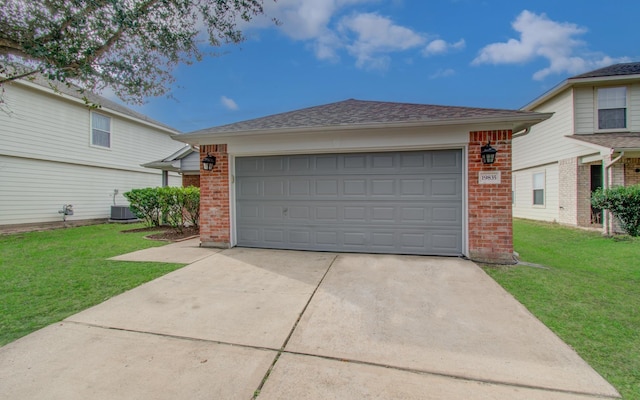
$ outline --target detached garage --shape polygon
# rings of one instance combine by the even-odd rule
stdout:
[[[549,114],[519,111],[348,100],[341,102],[294,111],[175,136],[178,140],[200,146],[201,159],[216,160],[212,170],[201,169],[201,242],[203,246],[228,247],[234,246],[323,251],[462,256],[482,261],[513,263],[511,230],[511,141],[513,133],[525,134],[530,126],[548,118]],[[481,161],[481,148],[488,144],[497,151],[495,162],[487,165]]]

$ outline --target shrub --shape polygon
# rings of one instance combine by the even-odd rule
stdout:
[[[144,221],[149,226],[158,226],[163,222],[169,225],[181,233],[183,228],[188,224],[198,227],[199,221],[200,189],[196,187],[159,187],[155,188],[134,189],[128,192],[124,193],[124,195],[130,203],[130,209],[136,216]]]
[[[605,190],[599,189],[593,193],[591,202],[594,207],[609,210],[619,221],[623,229],[630,235],[636,237],[640,236],[640,185],[634,185],[632,186],[621,186],[615,187]]]
[[[183,188],[184,194],[184,207],[186,222],[196,227],[200,226],[199,225],[200,197],[200,188],[192,186]]]
[[[124,196],[130,203],[129,208],[138,218],[143,220],[146,225],[150,227],[155,226],[159,226],[161,222],[160,202],[156,188],[145,188],[141,189],[133,189],[130,191],[123,194]]]

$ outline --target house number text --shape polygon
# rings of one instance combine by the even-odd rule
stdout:
[[[487,172],[480,172],[479,175],[479,184],[500,184],[501,182],[501,172],[499,171],[491,171]]]

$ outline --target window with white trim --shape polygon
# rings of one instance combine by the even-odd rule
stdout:
[[[91,115],[91,144],[94,146],[109,148],[111,147],[111,118],[98,113],[92,112]]]
[[[602,130],[613,129],[623,129],[627,127],[627,94],[626,87],[611,87],[609,88],[599,88],[597,92],[598,118],[598,129]]]
[[[544,191],[545,193],[545,176],[544,172],[540,172],[542,173],[537,173],[533,174],[533,205],[544,205],[545,196]]]

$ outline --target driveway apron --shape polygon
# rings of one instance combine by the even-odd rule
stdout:
[[[392,398],[423,399],[547,399],[570,400],[619,397],[616,391],[577,355],[472,262],[454,258],[325,253],[236,248],[206,255],[195,254],[196,262],[0,348],[0,397],[28,399],[52,398],[77,399],[201,398],[242,399]]]

